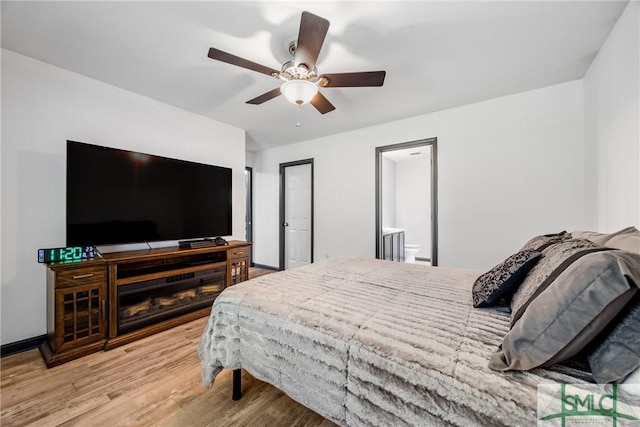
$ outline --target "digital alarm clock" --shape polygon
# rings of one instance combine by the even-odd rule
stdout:
[[[74,246],[70,247],[65,247],[45,249],[38,249],[38,263],[58,263],[75,262],[94,259],[101,256],[98,250],[92,246]]]

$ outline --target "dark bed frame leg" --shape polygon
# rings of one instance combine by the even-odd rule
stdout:
[[[241,383],[241,369],[234,369],[233,372],[232,398],[233,402],[241,399],[242,398]]]

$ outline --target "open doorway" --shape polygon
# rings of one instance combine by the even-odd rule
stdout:
[[[246,199],[245,222],[245,238],[247,242],[253,242],[253,229],[252,225],[253,219],[253,169],[250,167],[245,167],[245,189]],[[249,254],[249,266],[254,267],[253,256],[253,246],[251,244]]]
[[[437,138],[421,140],[380,147],[376,147],[376,258],[395,261],[424,263],[438,266],[437,237]]]

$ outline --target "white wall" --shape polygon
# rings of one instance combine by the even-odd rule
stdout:
[[[397,227],[405,229],[405,244],[416,244],[421,247],[415,256],[419,258],[431,258],[431,179],[430,156],[425,156],[414,159],[396,162],[396,191]],[[430,152],[430,147],[424,147],[425,151]]]
[[[386,157],[383,152],[381,162],[381,175],[382,179],[381,186],[381,201],[382,215],[381,222],[383,228],[396,228],[397,224],[396,209],[397,204],[396,191],[397,184],[396,183],[396,162]]]
[[[2,116],[1,177],[2,223],[1,340],[3,345],[46,333],[46,268],[36,262],[37,248],[65,246],[65,156],[67,139],[218,165],[233,168],[233,238],[244,239],[244,183],[245,141],[244,131],[152,100],[2,49]]]
[[[259,152],[255,155],[255,263],[278,266],[278,168],[280,163],[314,157],[315,189],[315,260],[344,255],[375,256],[375,147],[434,137],[438,137],[439,229],[439,265],[485,269],[490,268],[521,247],[527,239],[537,234],[584,227],[584,125],[582,80],[550,87],[368,128]]]
[[[246,151],[245,154],[245,162],[247,167],[253,167],[255,162],[255,153],[251,151]]]
[[[585,118],[585,155],[586,159],[585,176],[589,196],[586,200],[588,227],[604,232],[612,232],[630,225],[640,226],[640,33],[640,3],[632,1],[627,6],[584,78]]]

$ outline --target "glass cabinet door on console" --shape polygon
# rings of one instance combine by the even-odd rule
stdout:
[[[99,284],[88,285],[56,290],[56,307],[59,312],[56,316],[56,329],[57,333],[54,338],[56,351],[60,351],[86,343],[105,338],[105,325],[106,311],[104,307],[106,299],[106,290],[104,285]]]
[[[229,286],[248,280],[249,272],[249,246],[246,246],[229,249],[229,270],[230,276],[228,282],[228,286]]]
[[[47,268],[47,339],[40,348],[48,367],[52,367],[102,348],[107,337],[107,268],[106,263],[99,261],[75,262],[49,264]]]
[[[249,258],[243,258],[231,260],[231,278],[230,285],[234,285],[241,282],[248,280],[249,262]]]

